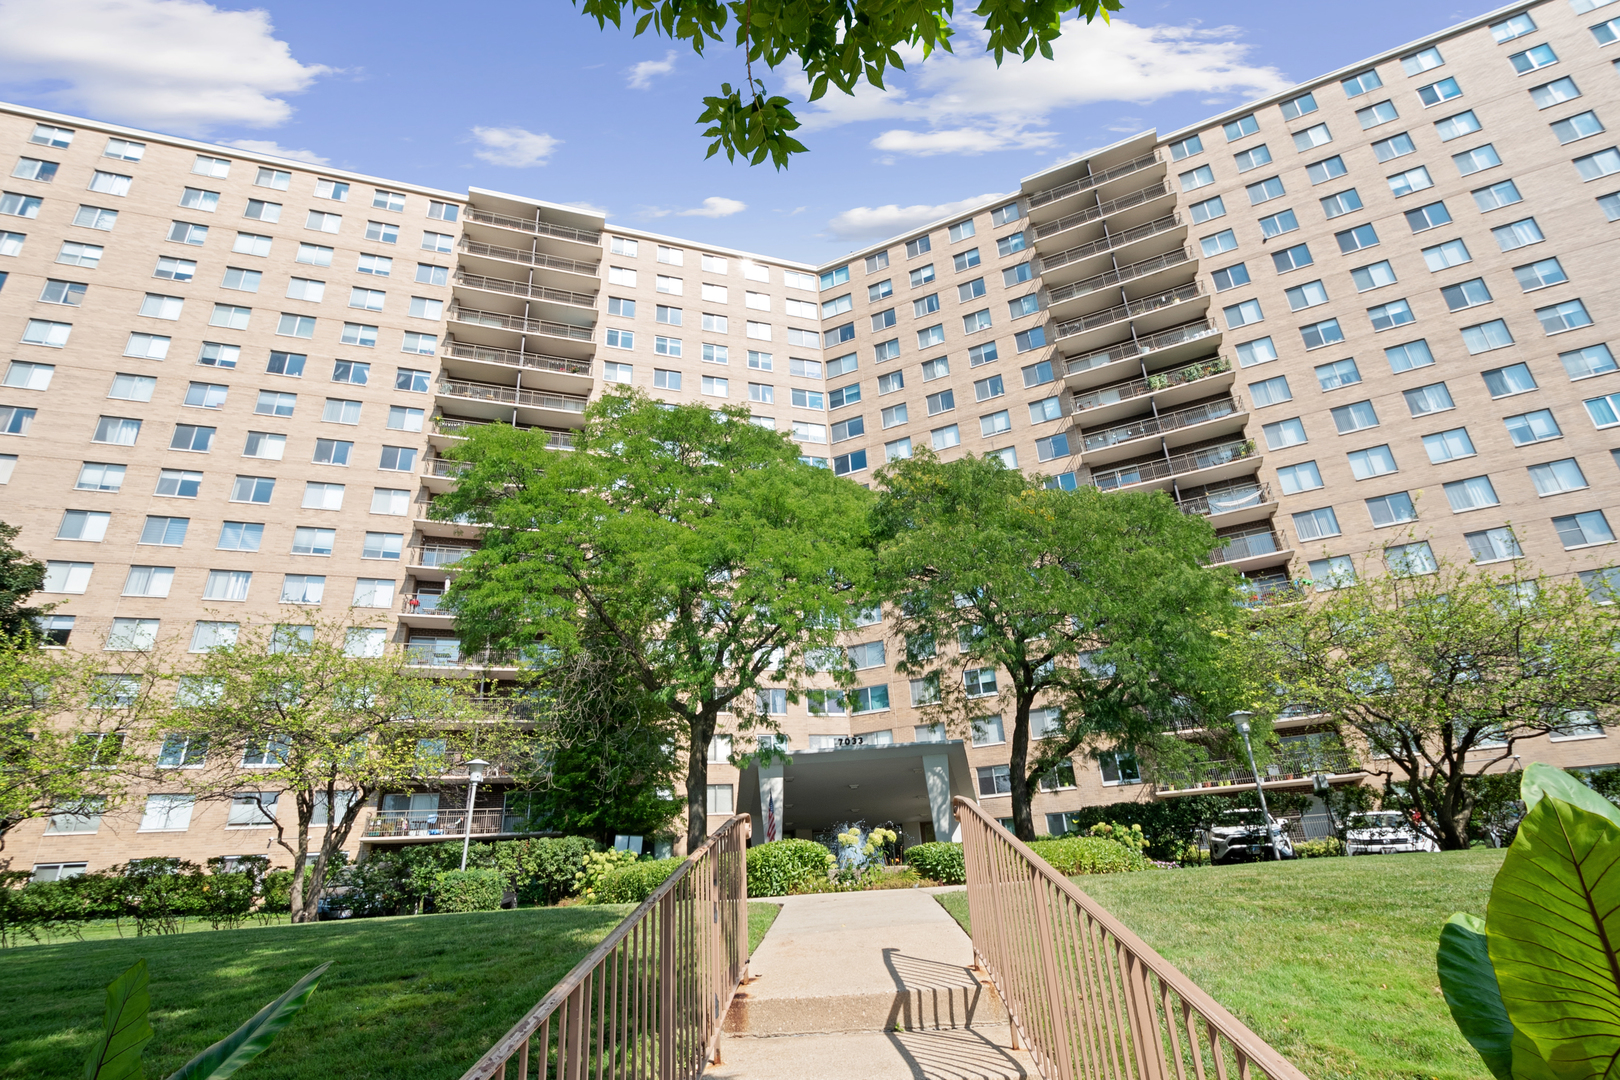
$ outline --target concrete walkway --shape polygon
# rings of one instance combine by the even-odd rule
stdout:
[[[814,1077],[820,1080],[1005,1080],[1038,1076],[1026,1053],[1010,1049],[1006,1012],[995,990],[974,976],[970,940],[931,895],[919,889],[782,897],[783,910],[751,960],[752,980],[740,990],[726,1021],[721,1065],[711,1065],[704,1075],[719,1080],[767,1080]]]

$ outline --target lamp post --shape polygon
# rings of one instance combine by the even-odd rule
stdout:
[[[1262,784],[1255,761],[1250,740],[1252,712],[1240,710],[1229,714],[1243,740],[1254,778],[1261,811],[1275,860],[1281,861],[1280,847],[1276,833],[1269,814]]]
[[[474,759],[468,762],[470,785],[467,802],[463,849],[460,866],[461,871],[465,871],[469,851],[473,812],[478,786],[485,774],[484,770],[490,763],[481,759]]]

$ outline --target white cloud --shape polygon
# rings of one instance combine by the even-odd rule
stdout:
[[[283,147],[274,141],[264,140],[236,139],[223,141],[223,145],[233,147],[255,153],[279,157],[316,165],[328,164],[330,159],[306,149],[291,149]]]
[[[199,0],[0,0],[0,84],[42,83],[53,88],[39,95],[59,108],[197,136],[225,124],[267,128],[287,121],[293,108],[282,96],[302,91],[330,68],[297,62],[286,43],[275,38],[269,14],[264,10],[226,11]]]
[[[642,61],[630,68],[627,86],[633,89],[650,89],[653,79],[658,76],[669,74],[675,66],[676,52],[670,49],[662,61]]]
[[[703,200],[703,206],[679,211],[676,216],[689,216],[713,218],[727,217],[741,212],[747,208],[744,202],[724,197],[712,196]]]
[[[523,168],[544,165],[562,140],[543,133],[534,133],[518,127],[501,128],[477,126],[472,129],[472,135],[483,148],[476,151],[474,156],[483,161],[500,166]]]
[[[581,201],[560,203],[560,205],[567,206],[604,217],[610,216],[607,208],[598,204]]]
[[[857,207],[842,212],[828,222],[833,234],[841,238],[851,239],[888,236],[937,220],[1001,197],[998,193],[987,193],[966,199],[942,204],[917,204],[904,207],[894,204],[876,207]]]
[[[977,48],[983,34],[961,34],[957,54],[936,53],[905,76],[896,76],[887,92],[864,86],[854,95],[831,94],[799,110],[804,129],[811,132],[863,121],[914,122],[920,129],[893,128],[880,134],[871,144],[879,150],[913,155],[976,154],[1002,149],[1044,149],[1058,138],[1048,125],[1054,112],[1106,102],[1148,103],[1176,93],[1199,92],[1228,98],[1262,96],[1291,84],[1275,67],[1250,65],[1245,58],[1252,47],[1237,40],[1236,27],[1140,26],[1116,18],[1110,25],[1069,22],[1054,46],[1054,59],[1008,60],[1000,67]],[[802,98],[808,88],[801,78],[788,84]]]

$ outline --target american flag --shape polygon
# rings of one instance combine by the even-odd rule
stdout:
[[[767,796],[765,806],[765,836],[767,841],[773,841],[779,839],[779,833],[777,817],[777,805],[775,795],[773,791]]]

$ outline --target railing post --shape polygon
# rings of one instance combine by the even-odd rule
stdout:
[[[659,918],[660,956],[659,979],[659,1080],[675,1080],[675,1030],[677,1022],[675,1014],[675,896],[672,890],[660,903]]]

